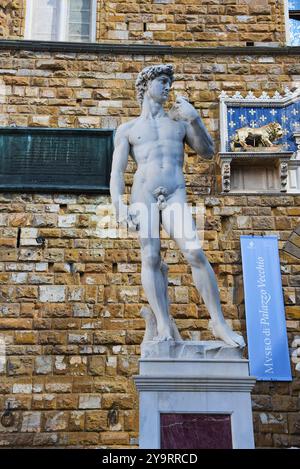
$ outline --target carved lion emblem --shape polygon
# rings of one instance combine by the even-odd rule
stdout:
[[[282,128],[280,124],[276,122],[272,122],[264,126],[257,128],[244,127],[237,130],[232,139],[230,146],[233,152],[239,149],[247,150],[259,147],[270,147],[273,145],[273,141],[277,140],[283,136],[283,132]]]

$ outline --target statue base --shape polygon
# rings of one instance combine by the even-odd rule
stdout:
[[[242,358],[242,348],[228,346],[227,344],[220,340],[204,341],[194,341],[174,340],[172,341],[165,341],[161,342],[153,341],[143,341],[141,345],[141,357],[144,358],[164,358],[163,357],[171,359],[193,359],[216,358],[221,355],[224,358]]]
[[[250,393],[255,383],[255,378],[249,376],[248,360],[242,358],[242,349],[231,347],[220,341],[169,341],[161,342],[150,341],[142,343],[142,357],[139,362],[139,374],[133,378],[139,392],[140,414],[140,424],[139,447],[145,449],[197,449],[220,448],[249,449],[254,448],[252,413]]]

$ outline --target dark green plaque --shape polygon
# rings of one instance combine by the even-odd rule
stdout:
[[[113,130],[93,129],[78,129],[0,128],[0,190],[20,190],[39,191],[43,190],[77,192],[108,192],[113,148]]]

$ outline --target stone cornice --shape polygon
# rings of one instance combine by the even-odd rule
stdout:
[[[190,392],[208,391],[215,392],[213,391],[242,392],[251,392],[255,384],[256,380],[254,377],[236,377],[230,378],[222,376],[218,377],[216,376],[208,377],[190,376],[190,377],[179,375],[181,376],[141,375],[137,375],[133,377],[137,388],[140,391],[176,391],[181,392],[185,391]]]
[[[166,45],[152,44],[140,44],[136,43],[132,44],[98,43],[80,43],[20,40],[0,40],[0,50],[12,50],[43,51],[69,53],[87,53],[125,55],[135,54],[146,55],[157,55],[161,56],[168,55],[185,55],[239,55],[237,56],[265,55],[269,56],[280,55],[284,56],[289,55],[300,55],[300,47],[280,46],[273,47],[267,46],[251,46],[247,47],[231,46],[209,47],[175,47]]]

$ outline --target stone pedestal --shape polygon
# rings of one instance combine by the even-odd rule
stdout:
[[[255,383],[255,378],[249,376],[248,361],[242,358],[242,350],[228,346],[220,341],[197,342],[193,341],[167,341],[159,343],[145,341],[142,345],[142,357],[140,361],[140,374],[134,378],[139,393],[140,407],[140,422],[139,447],[146,449],[192,449],[228,447],[229,441],[233,449],[254,448],[251,400],[250,393]],[[188,443],[183,435],[190,435]]]

